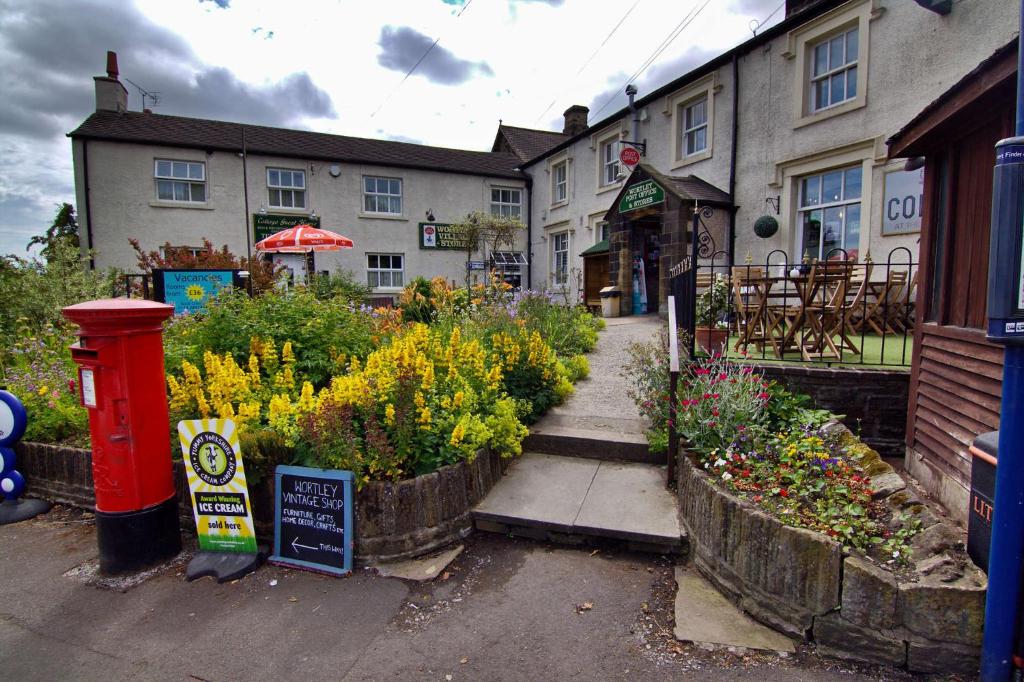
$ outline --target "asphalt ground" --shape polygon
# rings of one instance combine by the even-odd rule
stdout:
[[[639,680],[643,679],[786,680],[899,680],[912,678],[898,671],[854,665],[816,656],[803,646],[792,656],[702,648],[674,641],[673,635],[674,559],[621,551],[565,548],[488,534],[476,534],[467,541],[465,551],[432,582],[415,582],[381,577],[365,567],[345,579],[267,565],[239,581],[219,585],[209,578],[186,583],[183,562],[166,566],[138,585],[104,588],[82,581],[97,554],[91,516],[62,506],[37,520],[0,527],[0,680],[255,680],[272,679],[363,680]]]

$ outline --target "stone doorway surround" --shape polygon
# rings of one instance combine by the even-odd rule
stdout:
[[[635,234],[639,225],[647,225],[660,220],[658,300],[650,306],[662,313],[666,312],[670,269],[689,253],[692,218],[695,207],[711,206],[717,210],[707,226],[718,250],[727,250],[729,239],[729,217],[735,208],[729,194],[696,176],[667,176],[647,164],[641,163],[632,172],[616,195],[603,219],[610,224],[609,249],[609,284],[621,288],[620,311],[622,315],[632,315],[632,268],[633,252],[638,244]],[[622,212],[623,200],[631,188],[647,181],[652,181],[663,190],[664,199],[651,205]]]

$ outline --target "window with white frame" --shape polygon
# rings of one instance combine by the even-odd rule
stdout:
[[[368,285],[373,288],[400,288],[404,286],[404,256],[400,254],[367,254],[367,273]]]
[[[568,201],[568,161],[564,160],[552,166],[552,203],[555,204]]]
[[[205,163],[199,162],[156,159],[154,174],[157,200],[168,201],[199,203],[205,203],[207,195],[206,188]]]
[[[695,155],[707,150],[708,142],[708,100],[705,96],[696,100],[680,105],[683,113],[680,117],[681,129],[679,137],[681,147],[678,157],[683,158]]]
[[[617,137],[606,140],[600,144],[600,157],[601,161],[600,166],[601,170],[600,185],[605,186],[618,183],[619,165],[619,160],[617,154]]]
[[[402,215],[402,179],[394,178],[370,176],[364,176],[363,210],[367,213],[375,213],[397,215]]]
[[[560,285],[565,284],[568,280],[569,242],[569,231],[556,233],[551,235],[552,254],[551,265],[551,279],[553,284]]]
[[[514,188],[507,188],[491,187],[491,202],[490,209],[492,215],[506,218],[521,219],[521,205],[522,193],[520,189]]]
[[[610,222],[601,220],[595,223],[595,243],[609,240],[610,236]]]
[[[302,209],[306,207],[305,174],[303,170],[267,168],[267,182],[270,206],[276,208],[298,208]]]
[[[854,28],[831,38],[817,43],[812,46],[809,102],[811,111],[816,112],[856,98],[857,90],[859,39],[859,28]]]
[[[843,255],[835,249],[844,249],[849,258],[857,258],[860,233],[862,182],[862,167],[857,165],[798,178],[799,200],[798,217],[801,239],[801,255],[813,259],[835,258]]]
[[[177,246],[165,244],[159,247],[159,253],[162,258],[171,258],[178,255],[185,255],[194,258],[196,258],[203,254],[207,253],[208,249],[202,246],[193,246],[183,245]]]

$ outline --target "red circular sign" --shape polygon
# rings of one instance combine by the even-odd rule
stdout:
[[[620,153],[620,161],[627,166],[635,166],[640,162],[641,156],[638,150],[632,147],[624,147]]]

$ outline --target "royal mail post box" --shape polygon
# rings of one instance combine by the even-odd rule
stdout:
[[[93,473],[96,502],[96,525],[102,573],[116,573],[141,568],[171,557],[180,552],[180,531],[170,443],[170,430],[163,361],[162,322],[173,314],[174,306],[142,300],[110,299],[81,303],[63,309],[64,317],[79,325],[79,341],[71,347],[72,357],[79,367],[80,399],[89,412]]]

